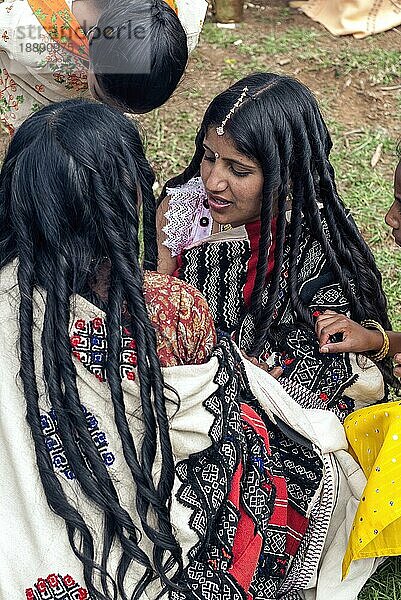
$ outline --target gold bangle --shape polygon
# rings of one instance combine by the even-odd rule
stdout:
[[[390,346],[389,338],[386,332],[381,325],[377,322],[373,320],[365,320],[360,324],[364,327],[368,329],[373,329],[379,331],[383,336],[383,343],[381,347],[377,352],[373,353],[368,353],[369,358],[375,362],[379,362],[383,360],[388,354]]]

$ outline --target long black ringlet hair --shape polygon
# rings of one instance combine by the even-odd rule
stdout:
[[[96,103],[75,100],[49,106],[29,118],[16,133],[12,140],[0,174],[0,269],[17,258],[18,267],[21,376],[27,409],[27,419],[32,433],[40,475],[50,508],[65,520],[71,546],[83,564],[86,584],[92,599],[115,599],[118,590],[122,598],[140,598],[149,581],[157,574],[167,586],[173,587],[182,570],[181,551],[173,535],[169,512],[174,471],[162,375],[156,349],[155,331],[149,320],[142,291],[143,275],[139,260],[139,230],[138,201],[142,200],[146,267],[155,267],[157,258],[155,227],[155,202],[152,190],[154,175],[146,159],[136,126],[115,109]],[[104,257],[108,257],[110,280],[108,299],[105,306],[108,347],[107,374],[116,426],[136,490],[136,506],[143,530],[153,544],[153,560],[144,553],[139,544],[141,533],[119,501],[116,489],[88,431],[79,396],[69,338],[70,298],[72,294],[88,295],[99,265],[104,265]],[[44,323],[42,337],[43,372],[50,403],[57,416],[59,432],[69,463],[83,492],[104,514],[102,564],[95,564],[93,537],[83,515],[70,504],[54,471],[41,429],[38,391],[34,359],[34,288],[46,290]],[[119,371],[122,310],[130,315],[130,326],[137,342],[138,366],[143,423],[143,441],[136,448],[128,424]],[[126,593],[126,572],[134,561],[146,569],[132,596]],[[111,548],[116,541],[121,543],[121,560],[116,574],[107,573],[107,563]],[[161,457],[160,476],[156,482],[152,472],[157,448]]]
[[[257,356],[262,352],[268,338],[278,294],[286,231],[286,199],[291,193],[289,288],[293,310],[300,322],[313,326],[312,313],[301,300],[298,284],[298,255],[303,217],[312,236],[320,242],[332,272],[336,276],[349,303],[352,318],[358,321],[368,318],[375,319],[386,329],[392,329],[387,314],[387,302],[382,288],[381,277],[372,254],[339,196],[336,187],[334,171],[329,159],[332,142],[316,100],[309,89],[293,77],[268,73],[257,73],[244,78],[216,97],[208,107],[197,136],[194,156],[184,172],[167,183],[160,198],[164,197],[166,188],[183,184],[199,173],[204,152],[202,144],[209,129],[221,125],[247,86],[248,90],[244,100],[226,123],[224,131],[237,150],[260,164],[264,175],[263,194],[261,212],[261,234],[256,278],[250,308],[256,326],[254,343],[249,353]],[[274,269],[272,273],[269,299],[266,306],[262,308],[262,295],[265,284],[273,211],[273,200],[278,192],[278,213]],[[380,365],[387,382],[397,387],[397,382],[392,375],[391,362],[387,360]],[[329,237],[325,233],[319,203],[329,230]]]
[[[127,112],[146,113],[164,104],[174,92],[184,73],[188,60],[188,51],[187,36],[177,15],[164,0],[118,0],[118,2],[110,2],[100,15],[90,43],[90,65],[104,96]]]

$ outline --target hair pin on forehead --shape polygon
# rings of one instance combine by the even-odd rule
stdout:
[[[229,112],[226,117],[222,122],[220,126],[216,128],[217,135],[221,136],[225,133],[224,129],[227,123],[235,112],[244,101],[246,97],[249,94],[247,94],[249,87],[245,86],[239,98]]]

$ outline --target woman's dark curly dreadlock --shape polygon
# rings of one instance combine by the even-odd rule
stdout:
[[[267,73],[259,73],[244,78],[216,97],[207,109],[195,142],[195,154],[184,172],[167,183],[160,197],[164,197],[166,188],[181,185],[200,173],[200,166],[204,154],[203,141],[210,127],[219,127],[247,86],[247,96],[224,126],[224,130],[239,152],[259,162],[264,174],[263,197],[261,211],[261,234],[256,279],[251,301],[250,311],[254,319],[256,334],[251,354],[258,355],[266,344],[273,318],[273,312],[279,290],[279,283],[282,266],[286,224],[285,205],[291,187],[292,207],[290,229],[289,287],[292,306],[299,321],[313,326],[312,314],[300,297],[298,286],[298,258],[302,220],[305,220],[311,234],[321,244],[331,270],[338,280],[349,303],[352,318],[358,321],[368,318],[376,319],[386,329],[392,329],[387,314],[387,302],[382,288],[381,277],[371,252],[339,196],[336,188],[334,171],[329,159],[332,141],[314,96],[306,86],[291,77]],[[271,278],[271,292],[267,305],[262,308],[262,294],[264,289],[271,235],[273,197],[278,194],[279,208],[274,268]],[[397,387],[390,364],[386,359],[380,366],[387,382]],[[327,222],[329,237],[325,233],[321,214]]]
[[[104,600],[114,599],[118,591],[123,599],[128,598],[125,579],[129,567],[134,561],[144,567],[144,574],[130,598],[139,598],[155,574],[171,589],[182,569],[181,551],[174,537],[169,515],[169,508],[174,478],[174,466],[168,426],[163,380],[157,354],[155,332],[149,320],[142,291],[143,275],[139,260],[139,231],[138,202],[142,200],[146,268],[154,268],[157,257],[155,242],[155,202],[152,191],[154,175],[146,159],[136,126],[117,111],[103,105],[76,100],[47,107],[27,120],[15,134],[0,173],[0,269],[17,258],[19,263],[21,376],[27,408],[27,417],[34,441],[39,471],[48,502],[53,511],[65,520],[71,546],[83,564],[86,584],[92,598]],[[141,534],[129,514],[120,504],[116,489],[88,431],[79,396],[69,337],[70,299],[73,294],[89,295],[91,282],[104,256],[108,257],[110,268],[110,291],[105,307],[108,344],[107,374],[116,423],[126,461],[136,488],[136,506],[143,530],[153,544],[153,562],[138,545]],[[42,338],[43,373],[50,403],[57,416],[60,436],[70,465],[83,492],[105,514],[101,565],[96,564],[93,537],[84,517],[70,504],[53,469],[41,430],[37,378],[34,359],[34,288],[46,290],[44,323]],[[142,445],[136,448],[129,428],[121,383],[120,368],[122,311],[125,304],[136,343],[144,432]],[[113,578],[107,569],[110,552],[116,541],[121,543],[121,561]],[[162,461],[160,478],[156,482],[152,472],[157,448]],[[94,577],[95,571],[100,572],[101,591]]]

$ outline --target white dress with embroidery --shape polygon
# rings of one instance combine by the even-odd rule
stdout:
[[[0,120],[11,133],[27,118],[42,107],[51,103],[74,98],[87,92],[87,70],[83,62],[54,42],[35,16],[27,0],[6,0],[0,4]],[[68,7],[72,8],[72,0],[67,0]]]
[[[71,549],[64,521],[49,509],[39,477],[33,440],[26,419],[27,408],[20,375],[18,310],[19,302],[15,262],[0,270],[0,471],[1,491],[0,514],[0,600],[91,600],[85,586],[82,565]],[[304,409],[286,393],[278,381],[246,360],[244,366],[253,394],[270,419],[280,418],[281,422],[309,440],[325,465],[325,476],[323,481],[319,538],[325,540],[325,547],[314,545],[312,537],[308,550],[313,556],[312,563],[299,572],[307,600],[356,600],[359,591],[377,564],[373,559],[362,559],[353,564],[349,576],[341,581],[341,565],[355,511],[366,481],[360,468],[346,451],[348,446],[343,427],[335,415],[328,411]],[[220,428],[215,426],[215,414],[221,409],[207,410],[206,401],[218,388],[219,361],[214,355],[207,363],[200,365],[184,365],[163,369],[167,396],[173,401],[168,404],[170,437],[176,465],[212,447],[210,433],[213,425],[218,437]],[[114,420],[109,388],[78,360],[74,359],[79,395],[89,431],[116,487],[121,505],[141,530],[135,503],[135,491]],[[42,294],[34,293],[34,341],[41,425],[46,447],[59,482],[70,502],[84,517],[90,528],[95,543],[95,558],[99,559],[102,545],[103,514],[82,492],[69,466],[58,432],[57,417],[50,407],[42,375],[41,329],[44,317],[44,299]],[[176,474],[170,512],[175,535],[183,551],[184,566],[190,562],[191,552],[200,541],[192,522],[204,512],[194,513],[178,494],[182,481]],[[125,405],[129,407],[128,424],[136,445],[143,438],[141,403],[138,382],[124,377],[122,384]],[[97,308],[78,296],[72,304],[71,324],[78,318],[99,328],[105,315]],[[129,597],[144,569],[136,563],[130,566],[125,579]],[[122,549],[115,543],[110,554],[107,570],[115,576]],[[145,600],[156,600],[162,590],[161,581],[153,580],[142,596]],[[139,545],[148,556],[152,557],[152,545],[144,534]],[[160,453],[155,458],[155,473],[160,472]],[[98,345],[102,341],[93,336],[92,344]],[[180,399],[179,407],[176,402],[177,394]]]

